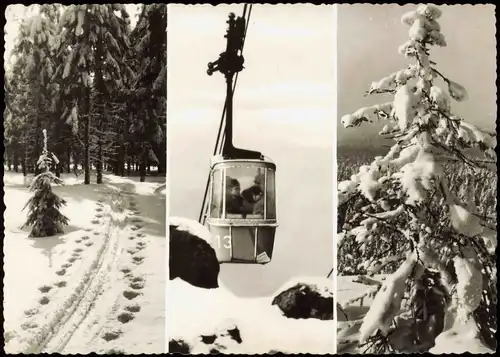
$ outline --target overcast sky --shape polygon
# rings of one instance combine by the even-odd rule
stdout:
[[[401,23],[400,18],[406,12],[415,8],[415,5],[380,5],[358,4],[356,5],[340,5],[338,11],[338,106],[337,125],[339,145],[369,146],[373,138],[377,138],[378,127],[371,130],[366,124],[359,128],[344,129],[339,122],[341,117],[363,107],[391,100],[394,97],[377,95],[370,97],[363,97],[372,82],[406,66],[410,62],[397,52],[397,47],[408,39],[408,26]],[[463,85],[468,90],[469,100],[462,103],[452,102],[452,110],[469,121],[487,129],[494,129],[496,116],[496,50],[494,5],[454,5],[441,7],[442,15],[438,22],[449,46],[442,48],[435,47],[431,51],[431,59],[437,62],[437,68],[451,79]]]
[[[245,68],[240,74],[235,95],[234,140],[236,146],[260,151],[277,162],[277,177],[278,193],[277,202],[279,223],[273,261],[267,266],[222,265],[222,280],[236,292],[246,295],[268,294],[292,276],[303,275],[326,276],[333,265],[332,223],[333,135],[336,114],[335,105],[334,51],[335,29],[333,6],[293,5],[254,5],[244,50]],[[226,19],[231,11],[241,16],[243,5],[201,5],[193,6],[169,5],[168,36],[168,134],[170,197],[171,215],[197,219],[200,208],[225,97],[225,79],[219,72],[211,76],[206,75],[207,63],[216,60],[225,47]]]

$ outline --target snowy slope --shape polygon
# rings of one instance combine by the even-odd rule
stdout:
[[[169,340],[183,341],[189,345],[191,354],[205,354],[215,350],[225,353],[243,354],[262,354],[271,352],[328,354],[334,352],[334,320],[304,319],[294,319],[285,317],[278,306],[272,304],[274,296],[298,283],[306,283],[323,296],[332,296],[332,281],[328,279],[303,277],[293,279],[287,283],[275,293],[267,297],[252,298],[254,297],[243,298],[235,295],[219,280],[219,288],[211,289],[198,288],[178,278],[169,282],[167,289],[167,328]],[[210,243],[210,236],[206,229],[193,220],[169,217],[169,223],[176,225],[178,229],[188,231],[192,234],[198,234],[200,238]],[[238,338],[234,338],[229,331],[238,331]]]
[[[69,202],[62,212],[70,218],[70,226],[66,227],[65,234],[58,237],[28,239],[28,230],[19,230],[26,215],[20,211],[30,194],[22,183],[22,176],[7,173],[5,179],[5,203],[7,207],[5,214],[4,269],[5,350],[9,353],[32,352],[86,353],[91,352],[164,353],[164,290],[154,288],[165,284],[165,195],[153,195],[157,183],[140,183],[127,179],[106,176],[102,185],[82,185],[79,180],[67,180],[67,185],[53,189]]]

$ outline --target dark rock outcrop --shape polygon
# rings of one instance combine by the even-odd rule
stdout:
[[[287,318],[304,319],[311,318],[323,320],[333,320],[333,308],[334,304],[333,297],[326,296],[317,291],[313,286],[305,283],[297,283],[297,284],[287,289],[279,294],[273,299],[272,304],[278,306]]]
[[[190,354],[191,350],[191,348],[184,340],[180,339],[171,339],[169,342],[169,346],[168,353],[172,354],[176,353],[185,354]]]
[[[207,289],[218,288],[218,278],[220,267],[215,251],[206,241],[187,231],[178,229],[176,225],[170,225],[170,252],[169,256],[170,280],[179,278],[194,286]]]

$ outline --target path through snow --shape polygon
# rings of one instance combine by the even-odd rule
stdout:
[[[108,176],[106,185],[78,185],[81,190],[97,192],[97,199],[92,208],[86,204],[85,209],[93,209],[93,215],[90,221],[92,227],[79,229],[59,237],[34,239],[37,244],[50,244],[50,240],[60,240],[58,249],[51,249],[50,268],[40,275],[36,301],[25,311],[23,317],[18,313],[15,320],[6,321],[5,348],[8,353],[90,353],[162,353],[165,349],[164,324],[164,289],[155,289],[165,284],[165,201],[163,195],[153,195],[154,185]],[[5,297],[13,297],[16,285],[5,283]],[[5,255],[13,260],[18,259],[22,252],[5,249]],[[5,271],[12,281],[16,281],[16,270]],[[28,239],[23,231],[11,239]],[[10,306],[17,308],[12,300],[4,302],[4,309]],[[68,194],[78,188],[64,187]],[[6,203],[8,211],[10,206],[6,196]],[[78,212],[87,217],[86,212]]]

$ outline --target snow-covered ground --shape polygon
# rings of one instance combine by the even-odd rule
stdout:
[[[356,348],[359,330],[363,318],[368,311],[373,300],[373,295],[368,293],[375,290],[376,286],[371,287],[368,285],[358,282],[360,276],[337,276],[337,289],[336,294],[337,302],[341,305],[342,309],[345,314],[338,313],[337,331],[337,353],[347,353],[345,352],[355,353],[360,352]],[[386,278],[382,275],[376,275],[370,279],[381,282]]]
[[[217,336],[216,344],[224,346],[224,353],[245,354],[266,354],[272,351],[291,353],[331,354],[334,350],[334,320],[300,319],[295,319],[284,317],[278,306],[272,304],[273,296],[261,298],[246,298],[238,297],[222,286],[216,289],[203,289],[197,288],[178,278],[169,283],[167,306],[169,317],[167,321],[168,334],[170,339],[180,338],[192,346],[191,354],[207,354],[213,346],[199,341],[200,335]],[[230,340],[229,336],[224,336],[224,332],[235,327],[239,329],[243,342],[239,343]],[[298,279],[294,282],[303,281]]]
[[[51,353],[107,353],[113,352],[131,353],[163,353],[165,349],[165,288],[165,270],[165,195],[153,192],[165,178],[147,178],[158,182],[139,183],[137,178],[122,178],[105,174],[103,184],[82,185],[83,177],[63,176],[67,185],[53,188],[68,204],[61,210],[70,220],[63,235],[44,238],[28,238],[29,228],[21,229],[27,215],[22,209],[30,196],[21,174],[6,172],[4,178],[5,191],[4,234],[4,326],[5,352],[10,353],[46,352]]]
[[[335,325],[334,320],[323,320],[312,318],[296,319],[286,317],[277,305],[273,305],[273,299],[280,293],[300,283],[310,286],[322,297],[333,298],[333,280],[325,278],[304,276],[291,279],[271,295],[263,297],[239,297],[226,287],[219,275],[219,288],[207,289],[196,287],[178,278],[169,282],[167,289],[167,332],[170,340],[181,340],[189,345],[191,354],[208,354],[214,349],[223,353],[240,354],[266,354],[272,352],[324,354],[333,354],[335,347],[334,337]],[[169,223],[175,225],[180,230],[187,231],[211,244],[212,238],[207,228],[192,220],[175,217],[169,217]],[[241,340],[235,339],[227,330],[238,329]]]

